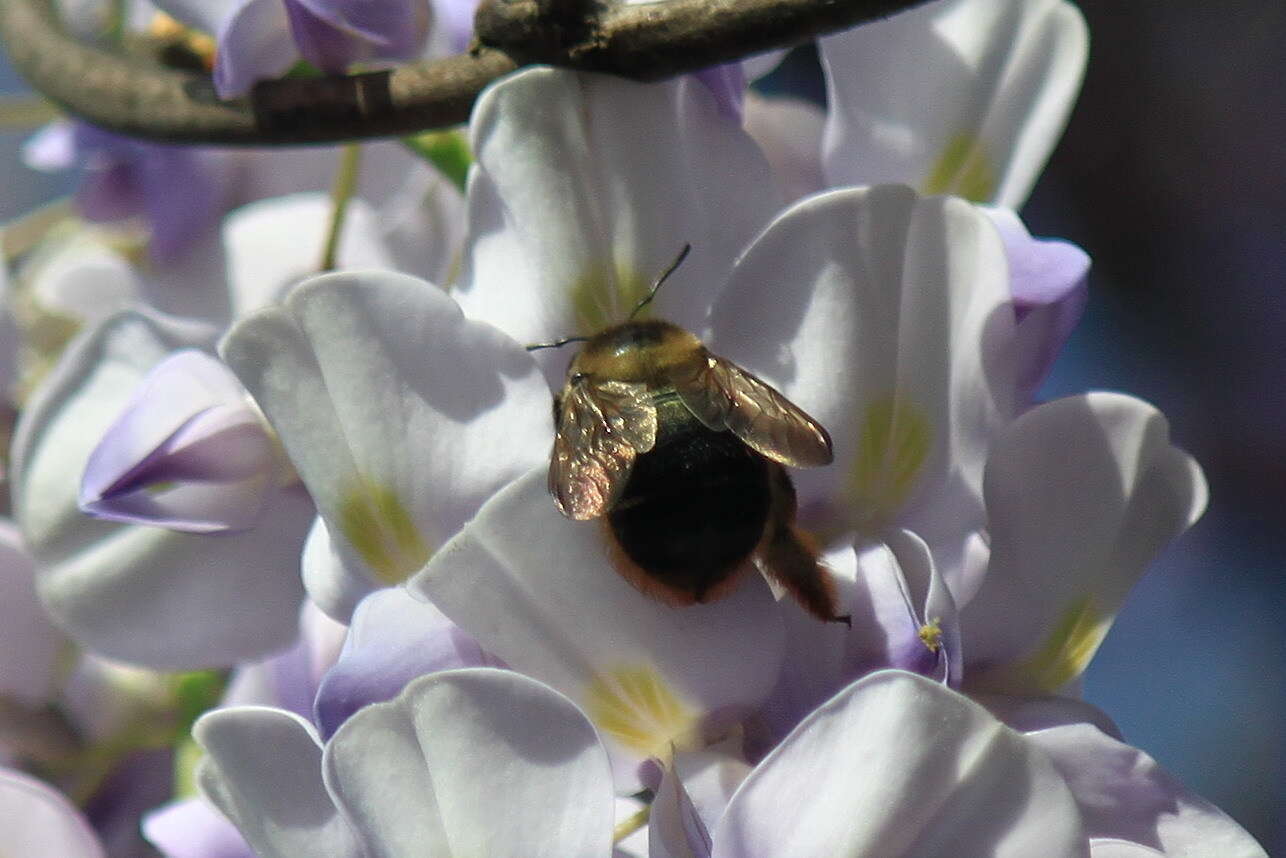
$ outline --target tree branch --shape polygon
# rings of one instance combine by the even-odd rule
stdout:
[[[74,115],[122,134],[175,143],[269,145],[331,142],[407,134],[464,122],[478,93],[493,80],[525,64],[543,62],[653,81],[774,48],[789,46],[914,6],[924,0],[670,0],[652,4],[599,6],[562,0],[485,0],[475,20],[480,46],[465,54],[384,71],[314,79],[292,79],[259,83],[247,98],[219,101],[208,76],[167,68],[79,42],[62,31],[49,0],[0,0],[0,35],[11,60],[34,88]]]

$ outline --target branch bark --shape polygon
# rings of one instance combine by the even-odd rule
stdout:
[[[599,6],[555,0],[485,0],[475,20],[480,45],[469,53],[402,66],[391,70],[315,79],[292,79],[259,83],[247,98],[219,100],[208,77],[155,65],[77,41],[60,28],[50,0],[0,0],[0,34],[11,61],[37,91],[79,118],[122,134],[173,143],[276,145],[335,142],[406,134],[465,122],[476,96],[489,82],[526,64],[541,62],[653,81],[774,48],[789,46],[917,5],[924,0],[667,0],[659,3]]]

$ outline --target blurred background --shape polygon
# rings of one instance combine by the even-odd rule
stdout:
[[[1130,742],[1148,751],[1180,779],[1245,825],[1273,855],[1286,856],[1286,593],[1286,84],[1286,4],[1241,0],[1216,5],[1189,0],[1081,0],[1092,38],[1086,82],[1066,133],[1023,215],[1033,234],[1064,237],[1081,245],[1094,258],[1089,309],[1043,393],[1048,397],[1090,389],[1122,390],[1153,402],[1170,417],[1173,438],[1201,461],[1210,484],[1212,501],[1204,518],[1155,566],[1133,594],[1085,677],[1085,697],[1113,716]],[[18,166],[17,150],[28,134],[0,129],[0,221],[70,191],[70,178],[33,173]],[[812,57],[802,51],[775,77],[775,85],[803,93],[821,93]],[[0,56],[0,93],[20,93],[24,87]]]
[[[1138,586],[1087,674],[1084,694],[1114,717],[1127,737],[1252,831],[1273,856],[1286,855],[1286,570],[1286,88],[1286,4],[1247,2],[1208,4],[1187,0],[1082,0],[1092,40],[1086,83],[1065,135],[1024,214],[1033,233],[1068,237],[1094,258],[1089,311],[1045,390],[1049,396],[1090,388],[1118,389],[1149,399],[1169,416],[1174,441],[1192,452],[1205,469],[1212,495],[1208,511]]]

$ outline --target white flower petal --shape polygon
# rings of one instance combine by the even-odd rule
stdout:
[[[104,858],[105,853],[101,843],[86,819],[68,799],[48,785],[16,770],[0,768],[0,854],[7,856],[56,856],[60,858]]]
[[[458,537],[448,544],[410,584],[474,637],[483,648],[517,670],[535,677],[569,695],[593,720],[620,761],[615,775],[626,792],[638,789],[637,762],[668,750],[672,741],[682,744],[711,712],[734,718],[762,700],[773,684],[784,646],[781,613],[763,581],[752,574],[732,595],[711,604],[674,608],[640,594],[614,570],[602,522],[573,522],[561,516],[546,490],[546,469],[542,465],[496,495]]]
[[[1113,839],[1090,839],[1090,852],[1091,858],[1167,858],[1161,852],[1135,843]]]
[[[46,702],[53,688],[57,655],[63,643],[62,635],[52,624],[36,597],[33,560],[23,545],[21,536],[11,522],[0,520],[0,697],[11,697],[20,702],[34,705]]]
[[[783,96],[764,96],[751,89],[747,93],[744,108],[746,130],[760,146],[772,167],[786,200],[793,201],[826,188],[820,157],[821,141],[826,113],[821,107],[806,99]]]
[[[602,75],[537,68],[507,77],[481,95],[470,124],[477,161],[468,189],[469,245],[458,296],[468,315],[490,321],[523,343],[544,342],[574,334],[588,334],[624,320],[652,282],[672,261],[687,242],[692,252],[648,312],[700,332],[711,300],[727,275],[734,257],[771,215],[777,203],[768,166],[747,134],[721,116],[706,87],[689,79],[644,85]]]
[[[224,356],[268,416],[313,498],[346,568],[365,571],[368,586],[398,583],[423,565],[433,550],[458,530],[492,492],[546,457],[552,433],[548,389],[529,354],[491,326],[464,319],[455,303],[438,287],[394,272],[369,271],[319,276],[296,289],[283,307],[265,309],[236,325],[222,344]]]
[[[1172,858],[1267,858],[1267,853],[1233,820],[1216,807],[1187,790],[1147,754],[1110,737],[1087,723],[1049,728],[1027,734],[1027,738],[1048,753],[1079,803],[1089,836],[1096,838],[1115,838],[1154,848]]]
[[[883,671],[856,682],[810,716],[750,774],[733,797],[714,833],[714,858],[827,858],[839,854],[861,858],[939,855],[986,855],[998,858],[1088,856],[1087,842],[1071,792],[1042,751],[991,717],[982,707],[930,680],[900,671]]]
[[[631,833],[614,843],[611,858],[650,858],[649,833],[646,818],[641,825]],[[648,805],[636,798],[618,796],[616,800],[616,819],[618,827],[635,819],[638,813],[648,811]]]
[[[607,757],[592,726],[569,700],[540,683],[509,671],[473,669],[442,672],[417,679],[392,701],[366,707],[349,719],[327,746],[324,759],[326,783],[374,858],[401,858],[408,855],[476,855],[491,858],[601,858],[611,847],[615,797]]]
[[[294,713],[263,707],[239,707],[214,710],[202,716],[193,727],[193,736],[206,753],[197,767],[197,782],[203,794],[233,822],[260,858],[296,858],[303,855],[319,858],[349,858],[360,854],[357,840],[324,787],[322,776],[322,747],[311,724]]]
[[[246,205],[228,215],[223,224],[223,242],[227,262],[229,287],[232,294],[234,318],[241,318],[260,308],[276,304],[300,281],[318,272],[324,243],[332,214],[332,203],[324,193],[298,193]],[[392,260],[379,234],[380,225],[372,209],[361,200],[350,200],[336,256],[337,269],[393,268]]]
[[[1200,468],[1187,454],[1170,444],[1167,420],[1149,404],[1121,394],[1093,393],[1042,404],[1016,420],[997,441],[987,465],[986,498],[991,538],[991,567],[975,597],[961,609],[967,660],[966,683],[985,691],[1051,693],[1079,676],[1106,634],[1125,597],[1157,552],[1199,517],[1208,495]]]
[[[1091,724],[1107,735],[1120,739],[1120,730],[1106,713],[1089,703],[1070,697],[1060,696],[1022,697],[981,693],[970,695],[972,699],[987,707],[990,712],[1013,729],[1026,733],[1071,724]]]
[[[986,215],[959,199],[922,198],[903,186],[833,191],[803,200],[776,219],[744,254],[714,310],[711,349],[765,378],[829,429],[836,460],[831,467],[791,472],[799,490],[801,522],[828,534],[854,526],[872,536],[894,523],[914,530],[932,546],[947,583],[954,585],[966,537],[981,525],[981,475],[990,439],[1013,411],[1012,365],[991,359],[1014,337],[1004,247]]]
[[[848,671],[868,649],[866,645],[878,632],[871,629],[858,605],[859,598],[857,554],[851,541],[833,546],[821,554],[821,562],[831,572],[837,588],[837,607],[840,614],[855,614],[853,627],[847,628],[841,623],[820,623],[792,599],[782,598],[779,603],[785,627],[785,656],[773,690],[761,705],[758,714],[766,734],[760,741],[764,752],[792,730],[801,719],[858,675]]]
[[[54,172],[71,169],[76,164],[76,152],[74,127],[71,121],[59,119],[45,124],[23,143],[20,151],[24,166],[34,170],[45,172]]]
[[[830,185],[906,182],[928,193],[954,193],[978,202],[993,202],[1016,209],[1024,202],[1064,126],[1081,81],[1087,54],[1086,26],[1077,8],[1064,0],[942,0],[821,40],[821,54],[827,78],[830,107],[823,157]]]
[[[721,749],[708,751],[676,753],[665,771],[652,806],[649,840],[653,844],[651,858],[708,858],[712,847],[711,834],[725,811],[732,796],[751,771],[751,766]]]
[[[271,515],[252,531],[228,536],[189,535],[152,527],[97,521],[82,515],[77,505],[79,482],[91,450],[122,409],[147,371],[174,349],[209,346],[213,336],[208,328],[129,313],[111,319],[74,345],[30,401],[14,437],[12,474],[15,517],[38,564],[37,589],[55,621],[80,642],[111,657],[161,668],[180,669],[230,664],[285,646],[291,639],[302,594],[297,557],[312,505],[296,491],[280,491],[270,499]]]
[[[418,165],[416,169],[401,173],[396,191],[388,195],[377,210],[379,228],[393,262],[392,267],[442,285],[451,283],[460,268],[466,223],[464,199],[454,184],[437,171]]]
[[[88,326],[101,321],[133,304],[144,288],[139,274],[119,252],[91,232],[54,244],[35,254],[22,271],[22,281],[29,283],[35,301],[41,309],[65,316],[82,325]]]
[[[360,558],[353,558],[350,565],[345,561],[344,552],[331,538],[323,518],[317,515],[308,533],[301,559],[301,569],[304,586],[310,600],[328,615],[341,622],[348,622],[358,604],[375,586]]]

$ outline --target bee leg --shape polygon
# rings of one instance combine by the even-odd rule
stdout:
[[[809,538],[794,527],[796,504],[794,489],[784,468],[772,462],[772,505],[764,539],[756,551],[756,563],[762,571],[783,588],[806,610],[818,619],[828,622],[842,622],[851,628],[851,616],[836,614],[834,585],[820,561],[817,550]]]

